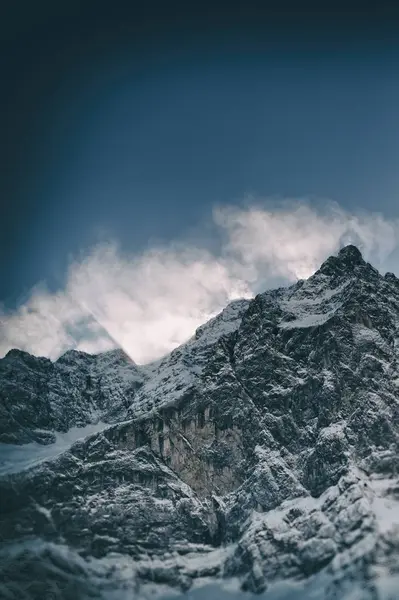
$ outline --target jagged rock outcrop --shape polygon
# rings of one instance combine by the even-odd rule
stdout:
[[[118,350],[95,356],[75,351],[68,351],[54,363],[45,358],[37,358],[19,350],[11,350],[0,362],[0,442],[21,444],[33,441],[44,443],[55,442],[55,432],[66,432],[73,427],[82,427],[94,422],[120,420],[126,415],[130,399],[143,384],[145,377],[140,370],[122,351]]]
[[[217,317],[199,329],[191,340],[160,361],[140,368],[119,351],[93,356],[71,351],[54,363],[12,350],[0,363],[0,430],[4,468],[0,469],[0,579],[9,598],[69,598],[110,597],[111,589],[119,592],[118,598],[144,597],[149,584],[162,594],[166,587],[183,592],[205,582],[237,581],[242,590],[263,594],[265,598],[289,598],[293,589],[306,598],[319,589],[320,598],[345,598],[358,592],[363,599],[399,598],[399,451],[399,379],[398,362],[399,280],[391,273],[381,276],[352,245],[329,258],[310,279],[231,304]],[[93,425],[99,430],[67,447],[64,437]],[[16,560],[24,564],[24,576],[15,569]],[[24,460],[24,448],[29,448],[28,459]]]

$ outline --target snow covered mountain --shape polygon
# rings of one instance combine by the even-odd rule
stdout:
[[[349,245],[327,260],[310,279],[231,304],[221,314],[197,330],[193,338],[163,359],[141,368],[118,350],[95,356],[70,351],[54,363],[13,349],[0,364],[0,598],[25,599],[114,598],[118,600],[177,595],[193,598],[244,598],[255,592],[266,600],[305,598],[384,600],[399,598],[399,351],[399,280],[391,272],[383,276],[363,259],[358,249]]]

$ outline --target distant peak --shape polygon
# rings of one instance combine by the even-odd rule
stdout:
[[[355,245],[349,244],[340,249],[338,254],[338,258],[339,258],[352,263],[353,264],[362,264],[365,262],[361,253],[359,249]]]
[[[134,360],[130,357],[126,351],[121,348],[115,348],[96,354],[95,357],[102,359],[114,359],[119,360],[126,361],[135,366],[138,367]]]
[[[54,362],[62,364],[62,363],[75,362],[79,360],[90,360],[92,357],[92,355],[82,351],[71,348],[66,351],[60,356],[59,355],[58,359]]]
[[[20,357],[22,357],[28,354],[28,353],[22,350],[16,348],[12,348],[6,353],[5,358]]]
[[[26,351],[17,348],[13,348],[8,351],[3,358],[9,360],[20,360],[26,363],[33,363],[42,362],[51,363],[51,360],[46,357],[38,356],[33,355]]]

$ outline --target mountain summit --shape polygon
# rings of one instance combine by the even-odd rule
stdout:
[[[338,254],[338,258],[350,264],[363,264],[364,260],[360,251],[355,245],[349,244],[340,249]]]
[[[93,356],[74,351],[54,362],[14,350],[0,361],[0,530],[2,545],[0,560],[0,597],[36,599],[55,598],[147,598],[149,593],[164,597],[189,592],[195,597],[239,598],[231,586],[269,600],[299,598],[379,600],[399,598],[399,369],[398,364],[399,284],[394,274],[383,276],[362,258],[360,251],[350,244],[328,259],[309,279],[230,304],[222,313],[201,327],[190,340],[163,359],[142,367],[132,364],[119,350]],[[227,582],[230,592],[220,589]]]
[[[351,272],[356,269],[368,266],[371,267],[365,261],[359,249],[353,245],[347,245],[340,250],[337,256],[332,256],[327,259],[320,268],[320,271],[324,272],[330,270],[336,270],[340,271]]]

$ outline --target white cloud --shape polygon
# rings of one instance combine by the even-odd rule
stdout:
[[[248,208],[222,207],[214,210],[214,220],[223,241],[218,257],[205,249],[179,245],[155,249],[138,256],[128,256],[111,243],[95,247],[81,260],[70,266],[65,289],[54,294],[41,287],[35,288],[27,302],[13,313],[0,315],[0,356],[15,347],[54,359],[67,349],[73,347],[94,353],[120,345],[140,364],[163,355],[191,336],[196,328],[236,297],[248,297],[278,281],[291,281],[309,276],[325,258],[346,243],[357,243],[367,259],[380,267],[399,244],[399,222],[387,220],[376,214],[349,214],[334,203],[321,212],[304,201],[285,201],[272,208],[252,200]]]
[[[225,251],[235,258],[243,273],[243,266],[256,278],[262,273],[270,276],[280,276],[290,280],[309,277],[320,265],[323,260],[345,244],[354,243],[361,249],[366,259],[381,264],[394,249],[399,241],[399,221],[389,221],[376,213],[349,214],[334,203],[329,203],[324,211],[317,210],[305,201],[294,201],[284,200],[277,210],[267,209],[261,204],[254,204],[246,210],[231,207],[215,210],[215,220],[228,233]]]

